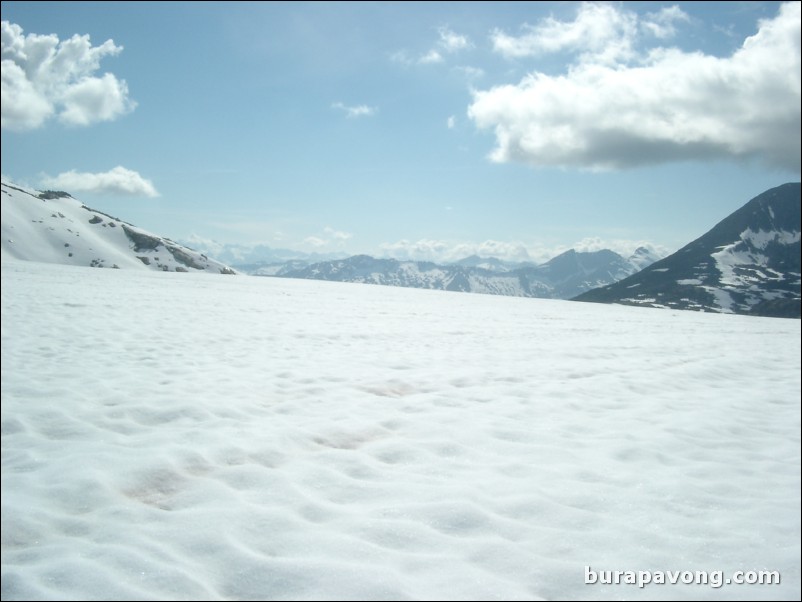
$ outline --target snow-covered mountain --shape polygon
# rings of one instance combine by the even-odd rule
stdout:
[[[84,266],[126,269],[139,269],[184,272],[201,271],[224,274],[237,273],[227,266],[200,253],[166,238],[155,235],[119,219],[89,208],[65,192],[31,190],[2,181],[2,258]]]
[[[313,263],[304,259],[291,259],[286,261],[260,262],[253,264],[236,264],[236,269],[247,274],[257,276],[283,276],[290,272],[304,269]]]
[[[454,264],[464,267],[479,268],[489,271],[499,273],[506,273],[522,267],[535,267],[537,264],[530,262],[515,262],[505,261],[495,257],[482,257],[477,255],[473,255],[454,262]]]
[[[645,247],[638,247],[634,252],[626,261],[638,271],[639,271],[661,259],[665,256]]]
[[[800,317],[800,183],[788,183],[760,194],[701,237],[669,256],[624,280],[578,296],[579,301],[612,303],[782,317]]]
[[[655,255],[642,247],[631,258],[626,259],[610,250],[591,252],[568,251],[539,266],[531,264],[512,264],[493,258],[470,257],[454,264],[442,265],[429,262],[403,261],[392,259],[379,259],[366,255],[360,255],[341,260],[321,262],[295,269],[278,266],[272,271],[263,270],[250,273],[261,275],[360,283],[525,297],[568,299],[586,291],[624,278],[636,272]]]
[[[533,276],[551,284],[555,293],[554,298],[567,299],[589,290],[623,279],[639,271],[655,255],[641,246],[628,260],[611,250],[601,250],[593,252],[579,252],[571,249],[530,271]]]

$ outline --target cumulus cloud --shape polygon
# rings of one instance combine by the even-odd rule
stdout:
[[[456,126],[456,118],[453,114],[447,118],[446,124],[448,129],[454,129]]]
[[[522,162],[537,167],[572,167],[595,170],[620,169],[673,161],[759,158],[775,168],[800,171],[800,2],[782,4],[776,17],[758,22],[758,31],[730,56],[719,57],[662,46],[636,52],[633,42],[639,29],[659,38],[668,36],[674,24],[685,19],[680,9],[667,9],[639,20],[636,15],[614,5],[583,4],[573,22],[559,22],[549,17],[517,38],[494,32],[494,48],[507,56],[520,57],[549,52],[572,50],[577,55],[564,74],[550,75],[534,71],[515,84],[474,91],[468,115],[479,128],[494,130],[497,145],[489,157],[496,162]]]
[[[40,187],[63,190],[76,193],[85,192],[101,194],[110,194],[122,196],[157,197],[159,194],[151,181],[142,177],[138,172],[118,166],[109,171],[100,173],[79,172],[72,170],[59,174],[54,177],[46,176],[42,178]]]
[[[39,128],[53,116],[65,125],[84,126],[103,121],[109,121],[133,110],[137,104],[129,96],[127,84],[110,73],[95,75],[103,58],[119,54],[124,49],[110,40],[93,48],[88,35],[77,35],[61,42],[56,35],[25,34],[20,26],[3,20],[0,27],[2,66],[2,129],[21,131]]]
[[[336,102],[332,104],[332,108],[343,111],[348,119],[375,115],[378,111],[378,107],[373,107],[363,104],[362,105],[348,106],[341,102]]]
[[[635,47],[642,32],[661,39],[669,39],[677,33],[675,23],[689,20],[689,16],[678,6],[663,7],[658,11],[639,17],[635,12],[609,4],[588,2],[580,5],[574,21],[560,21],[552,17],[545,18],[536,25],[523,24],[521,36],[509,35],[497,28],[490,34],[494,50],[508,58],[534,57],[557,52],[569,52],[579,54],[581,60],[591,60],[596,63],[613,64],[636,57]]]
[[[632,45],[637,33],[638,21],[636,14],[607,4],[586,3],[581,5],[574,21],[567,22],[548,17],[535,26],[523,24],[521,36],[510,36],[500,30],[494,30],[490,36],[495,51],[508,58],[528,57],[563,51],[570,51],[588,53],[598,61],[609,63],[631,57],[633,53]]]

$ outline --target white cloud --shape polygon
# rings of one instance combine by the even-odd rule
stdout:
[[[143,178],[138,172],[118,166],[107,172],[97,173],[79,172],[72,170],[60,174],[54,177],[44,176],[41,181],[41,187],[64,190],[71,193],[87,192],[101,194],[111,194],[125,196],[157,197],[159,194],[150,180]]]
[[[467,114],[479,128],[493,128],[497,144],[490,157],[495,162],[521,162],[536,166],[575,167],[594,170],[627,168],[673,161],[760,158],[776,168],[800,171],[800,2],[782,4],[775,18],[759,22],[759,30],[731,56],[722,58],[670,48],[654,48],[638,55],[635,65],[623,50],[630,31],[630,16],[612,5],[583,5],[575,22],[562,24],[551,19],[537,29],[538,33],[515,53],[576,47],[584,51],[562,76],[533,72],[514,85],[503,85],[475,93]],[[585,22],[588,10],[602,15],[598,30]],[[508,54],[514,55],[513,45],[506,46]]]
[[[108,73],[99,78],[88,78],[71,86],[63,95],[64,110],[58,117],[64,124],[85,126],[97,121],[109,121],[127,111],[128,88],[124,81],[119,81],[112,75]]]
[[[313,236],[309,236],[303,240],[303,244],[316,248],[320,248],[327,245],[328,241],[325,240],[318,237]]]
[[[336,230],[328,226],[324,228],[324,232],[334,240],[337,241],[343,242],[352,238],[352,234],[342,231]]]
[[[196,233],[191,233],[182,243],[195,250],[214,256],[220,255],[223,251],[226,245],[215,240],[200,235]]]
[[[433,49],[428,52],[419,58],[418,62],[422,64],[429,64],[440,63],[444,61],[443,57],[437,49]]]
[[[2,129],[22,131],[41,127],[49,119],[55,116],[64,124],[82,126],[102,121],[109,121],[133,110],[137,104],[130,99],[126,82],[109,73],[98,76],[94,75],[104,57],[118,55],[124,49],[110,40],[97,47],[92,46],[88,35],[77,35],[61,42],[56,35],[24,34],[21,26],[2,20],[0,31],[2,43]]]
[[[689,22],[690,18],[679,6],[674,5],[669,7],[664,7],[656,13],[648,13],[641,22],[641,27],[659,39],[669,39],[677,34],[675,22]]]
[[[605,240],[598,238],[586,238],[568,246],[562,245],[548,246],[533,244],[526,244],[519,241],[506,241],[488,240],[481,242],[454,242],[425,239],[410,241],[405,239],[392,243],[380,244],[380,252],[382,256],[400,260],[429,261],[436,263],[452,263],[473,255],[487,258],[492,257],[511,262],[529,262],[541,264],[571,249],[583,252],[590,252],[606,249],[611,250],[627,258],[639,247],[646,247],[661,256],[667,256],[671,251],[665,247],[646,241],[622,240]]]
[[[369,116],[373,116],[378,112],[378,108],[362,104],[363,105],[348,106],[341,102],[336,102],[332,104],[332,108],[343,111],[348,119]]]
[[[403,65],[404,67],[408,67],[414,64],[416,62],[411,58],[406,50],[400,50],[395,52],[390,55],[390,61]]]
[[[633,41],[637,33],[637,14],[607,4],[583,3],[579,7],[575,21],[560,21],[548,16],[535,26],[525,24],[522,28],[524,32],[521,36],[510,36],[500,30],[494,30],[490,36],[495,51],[508,58],[520,58],[564,51],[585,53],[594,57],[597,62],[611,63],[623,59],[631,57]]]
[[[481,243],[461,242],[457,243],[426,239],[411,241],[404,239],[393,243],[385,243],[379,246],[383,255],[401,260],[430,261],[438,263],[446,263],[456,261],[472,255],[478,255],[484,257],[496,257],[500,259],[511,261],[531,261],[527,248],[521,243],[489,240]]]
[[[10,61],[2,60],[2,67],[1,82],[2,106],[0,121],[2,129],[16,130],[20,131],[40,127],[55,111],[54,107],[44,96],[40,94],[28,79],[24,71],[17,65]]]
[[[220,221],[219,215],[207,215],[209,228],[234,233],[237,240],[248,240],[251,242],[263,243],[267,244],[270,240],[265,234],[276,228],[275,221],[258,219],[252,215],[245,219],[226,221]]]
[[[446,26],[443,26],[438,28],[439,39],[438,46],[448,53],[455,53],[473,46],[472,44],[467,36],[456,33]]]
[[[460,73],[467,79],[471,81],[482,77],[485,75],[485,71],[483,69],[471,66],[459,66],[454,68],[454,70]]]
[[[457,246],[454,250],[455,253],[463,254],[467,251],[473,251],[469,254],[474,254],[483,257],[496,257],[510,261],[531,261],[532,257],[526,246],[519,242],[512,242],[487,240],[477,245],[464,245]]]
[[[450,129],[454,129],[456,125],[456,118],[454,115],[450,115],[452,116],[449,116],[446,123],[449,130]]]
[[[730,38],[736,38],[735,27],[734,23],[730,23],[726,25],[714,24],[713,26],[713,30],[722,34]]]
[[[449,245],[444,242],[424,239],[416,241],[411,241],[403,239],[394,243],[384,243],[379,246],[383,256],[403,260],[430,261],[440,262],[448,253],[449,249]]]
[[[323,230],[323,235],[319,236],[309,236],[303,239],[303,244],[314,249],[321,249],[325,247],[340,249],[344,248],[346,241],[350,240],[353,236],[352,234],[344,231],[338,230],[327,225]]]
[[[563,249],[563,252],[572,248],[577,251],[582,252],[592,252],[607,249],[611,250],[626,258],[632,255],[638,247],[643,247],[648,249],[661,257],[665,257],[674,251],[662,245],[657,245],[649,241],[639,240],[618,239],[606,240],[596,237],[589,237],[581,240],[568,247]]]
[[[473,44],[467,36],[455,32],[445,25],[438,28],[438,39],[435,44],[434,47],[423,53],[415,60],[410,57],[409,53],[405,50],[401,50],[394,53],[390,56],[391,60],[408,67],[414,64],[436,64],[443,63],[445,59],[444,53],[453,55],[459,52],[473,47]]]

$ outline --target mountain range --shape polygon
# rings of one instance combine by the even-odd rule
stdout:
[[[451,264],[376,258],[365,255],[314,262],[314,255],[299,256],[290,251],[264,249],[248,258],[270,257],[273,261],[240,266],[243,272],[255,275],[326,280],[528,297],[536,297],[714,312],[800,318],[800,182],[781,185],[758,195],[702,236],[664,259],[642,246],[627,259],[609,249],[593,252],[567,251],[542,264],[504,262],[498,258],[471,256]],[[2,258],[98,267],[234,274],[238,271],[204,253],[90,208],[63,191],[37,191],[3,181],[2,186]]]
[[[529,263],[511,263],[495,258],[469,257],[451,265],[374,258],[363,255],[342,259],[320,260],[325,256],[297,253],[265,246],[215,245],[225,255],[234,258],[257,260],[255,264],[241,264],[237,266],[243,272],[258,275],[374,283],[410,287],[534,297],[565,298],[630,275],[643,263],[650,263],[658,258],[643,247],[628,260],[610,251],[587,253],[569,251],[540,266]],[[2,258],[98,267],[186,272],[195,271],[229,274],[237,272],[211,255],[142,229],[120,219],[90,208],[64,191],[37,191],[3,180],[2,188]],[[208,249],[210,243],[201,239],[201,243]]]
[[[582,301],[780,317],[800,318],[800,183],[788,183],[766,191],[752,199],[705,234],[669,256],[622,280],[579,295],[575,300]]]
[[[64,191],[35,191],[3,181],[0,189],[2,193],[2,258],[95,267],[156,270],[178,272],[207,272],[232,275],[237,272],[226,265],[164,237],[158,236],[119,219],[89,208]]]
[[[586,291],[624,278],[660,258],[651,251],[641,246],[628,259],[610,250],[590,252],[567,251],[541,265],[528,263],[514,264],[497,259],[472,256],[451,264],[442,265],[430,262],[404,261],[359,255],[344,259],[321,262],[305,265],[298,261],[259,268],[249,273],[260,275],[361,283],[526,297],[567,299]]]

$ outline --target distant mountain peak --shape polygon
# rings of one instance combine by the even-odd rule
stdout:
[[[526,263],[510,263],[497,258],[472,255],[454,263],[441,265],[430,262],[379,259],[366,255],[358,255],[349,258],[319,262],[299,266],[294,261],[291,267],[275,266],[257,268],[251,272],[260,275],[340,281],[514,296],[553,298],[569,298],[589,289],[609,283],[633,273],[639,268],[612,251],[578,252],[572,249],[539,266]]]

